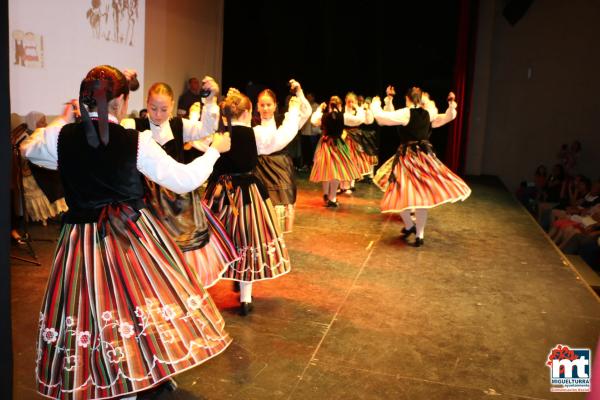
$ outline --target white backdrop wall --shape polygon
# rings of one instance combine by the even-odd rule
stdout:
[[[112,0],[54,0],[50,1],[36,0],[9,0],[9,43],[11,106],[12,113],[24,115],[33,110],[52,115],[60,114],[64,102],[77,96],[81,80],[92,67],[101,64],[109,64],[121,69],[132,68],[137,70],[140,82],[144,82],[145,14],[145,0],[120,0],[114,2],[118,8],[114,8]],[[143,90],[131,94],[130,109],[138,109],[142,107]]]
[[[470,120],[471,126],[467,159],[467,174],[498,175],[510,190],[514,190],[521,180],[531,180],[536,166],[543,164],[550,168],[558,161],[557,154],[561,145],[577,140],[581,142],[583,147],[576,170],[592,179],[600,178],[599,156],[600,138],[598,125],[600,82],[597,75],[600,68],[600,52],[596,49],[600,35],[600,3],[596,0],[576,0],[570,1],[554,0],[534,1],[521,20],[512,27],[501,14],[506,1],[486,0],[480,2],[473,98]]]

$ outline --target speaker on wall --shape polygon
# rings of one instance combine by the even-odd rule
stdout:
[[[522,18],[534,0],[509,0],[506,4],[503,10],[503,14],[507,21],[513,26]]]

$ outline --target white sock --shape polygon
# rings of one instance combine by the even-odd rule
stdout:
[[[328,195],[329,194],[330,182],[331,181],[326,181],[322,182],[323,193],[324,195]]]
[[[331,180],[330,183],[329,196],[329,200],[333,201],[334,202],[336,201],[337,193],[338,186],[340,185],[340,181],[338,180]]]
[[[423,239],[424,237],[424,231],[427,220],[427,209],[426,209],[420,208],[422,209],[416,209],[415,211],[416,225],[416,236],[419,238]]]
[[[252,282],[240,282],[240,302],[244,302],[248,303],[252,302]]]
[[[411,216],[411,210],[405,210],[399,213],[404,223],[405,227],[406,230],[411,229],[414,225],[414,223]]]

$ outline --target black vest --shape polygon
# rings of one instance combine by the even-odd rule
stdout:
[[[321,127],[323,135],[332,138],[336,139],[341,137],[343,132],[344,126],[344,121],[343,112],[333,111],[335,112],[325,112],[322,117],[321,123]]]
[[[185,160],[183,136],[183,122],[181,118],[177,117],[169,119],[169,122],[174,138],[161,146],[167,154],[180,163],[184,163]],[[149,118],[134,118],[136,131],[141,132],[147,130],[151,130]]]
[[[233,125],[231,135],[231,146],[230,151],[223,153],[214,165],[214,175],[249,173],[253,171],[258,161],[258,157],[255,136],[252,128],[238,125]]]
[[[428,140],[431,132],[431,125],[429,112],[421,108],[410,108],[410,118],[409,122],[404,129],[401,130],[401,144],[414,141]]]
[[[144,207],[141,199],[144,194],[144,189],[141,176],[137,169],[138,131],[128,130],[117,124],[109,123],[109,143],[105,147],[102,143],[98,148],[91,147],[87,142],[85,131],[82,123],[67,124],[61,130],[58,141],[58,166],[65,192],[65,197],[69,210],[65,216],[65,223],[89,223],[96,222],[104,206],[125,202],[138,209]],[[98,130],[98,121],[93,121],[94,127]]]

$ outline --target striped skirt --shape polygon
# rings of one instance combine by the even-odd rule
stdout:
[[[434,153],[411,149],[407,149],[404,155],[398,154],[385,162],[377,172],[373,180],[378,187],[385,192],[381,204],[382,213],[395,213],[414,208],[432,208],[442,204],[463,201],[471,195],[471,190],[463,180],[449,169],[438,159]],[[394,178],[390,183],[392,170]],[[394,163],[396,156],[398,160]]]
[[[348,146],[350,157],[354,166],[356,167],[359,172],[361,176],[369,175],[372,170],[372,158],[368,156],[361,146],[357,140],[353,136],[361,133],[355,131],[352,135],[349,130],[344,140]]]
[[[236,247],[240,258],[228,268],[222,278],[225,279],[248,282],[270,279],[276,278],[289,272],[291,268],[288,251],[284,241],[283,235],[278,226],[278,220],[270,199],[264,200],[256,184],[252,183],[244,189],[240,186],[234,186],[230,192],[218,184],[209,185],[205,195],[206,203],[220,220]],[[243,190],[247,191],[244,196]]]
[[[186,260],[204,288],[208,288],[216,284],[223,274],[232,264],[239,260],[236,248],[220,221],[202,201],[198,200],[200,204],[208,225],[209,231],[209,240],[206,245],[198,249],[183,252]]]
[[[356,166],[353,161],[347,144],[341,139],[334,139],[323,136],[317,145],[315,153],[313,166],[310,176],[310,181],[315,182],[324,182],[332,180],[349,181],[355,179],[359,179],[363,176]]]
[[[106,207],[101,223],[65,224],[61,232],[40,315],[36,363],[37,390],[44,396],[57,399],[101,399],[126,396],[152,387],[174,375],[196,366],[221,353],[232,341],[224,329],[224,322],[213,302],[185,261],[181,251],[162,226],[146,209],[137,212],[126,206]]]

